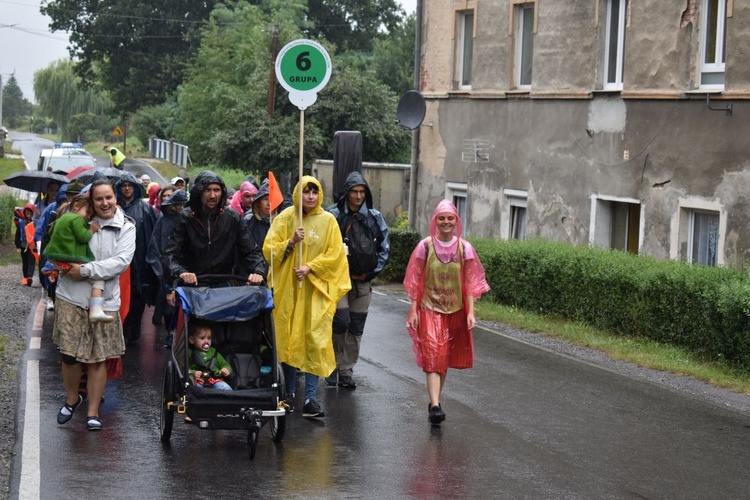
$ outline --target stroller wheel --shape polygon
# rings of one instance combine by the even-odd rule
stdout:
[[[285,434],[286,420],[286,416],[281,417],[273,417],[270,419],[269,426],[273,442],[281,442],[283,439]]]
[[[248,437],[247,439],[249,447],[249,459],[253,461],[256,451],[258,442],[259,430],[256,426],[251,426],[248,432]]]
[[[161,399],[160,426],[160,430],[161,442],[165,443],[169,442],[171,436],[173,425],[175,409],[168,404],[174,402],[174,369],[171,361],[169,361],[165,369],[163,388]]]

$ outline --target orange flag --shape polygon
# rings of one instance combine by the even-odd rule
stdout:
[[[25,225],[24,230],[27,243],[28,250],[31,252],[37,263],[39,262],[39,256],[36,250],[36,244],[34,240],[35,230],[35,223],[30,222]]]
[[[270,171],[268,172],[269,190],[269,194],[270,210],[273,211],[280,206],[283,201],[283,195],[281,191],[273,173]]]

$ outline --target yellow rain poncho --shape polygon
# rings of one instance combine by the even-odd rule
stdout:
[[[309,373],[324,377],[329,376],[336,367],[332,341],[332,322],[338,300],[351,289],[347,259],[345,255],[340,229],[334,216],[321,208],[323,194],[321,184],[313,177],[304,175],[295,188],[293,195],[294,207],[289,207],[274,219],[264,243],[263,252],[273,275],[275,308],[273,312],[277,347],[279,361]],[[298,218],[301,189],[310,183],[317,185],[319,194],[317,206],[304,215],[302,225],[305,231],[305,239],[296,245],[293,252],[285,256],[286,249],[299,223]],[[310,267],[311,271],[302,282],[301,288],[293,269],[299,265],[299,255],[302,251],[302,263]]]

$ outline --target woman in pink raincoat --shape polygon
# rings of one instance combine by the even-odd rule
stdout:
[[[258,189],[250,181],[244,181],[241,185],[239,190],[235,192],[235,193],[230,201],[229,206],[240,214],[241,216],[252,209],[252,203],[256,194],[258,193]]]
[[[411,300],[407,321],[407,328],[414,342],[413,349],[417,364],[426,374],[426,381],[429,398],[428,413],[430,422],[437,425],[446,418],[440,400],[448,368],[461,369],[472,368],[474,357],[472,330],[475,324],[474,301],[489,290],[483,267],[473,247],[461,237],[461,220],[455,206],[449,200],[440,200],[430,221],[430,236],[421,241],[412,252],[404,281],[405,289]]]

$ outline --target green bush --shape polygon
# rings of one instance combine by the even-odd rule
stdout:
[[[538,312],[581,321],[617,334],[647,337],[656,341],[686,347],[708,359],[724,359],[741,366],[750,367],[750,277],[735,269],[687,265],[681,262],[656,260],[613,251],[542,241],[508,241],[472,240],[484,265],[493,298],[499,302]]]
[[[16,204],[15,198],[10,194],[0,195],[0,243],[4,243],[9,240],[7,239],[15,237],[12,231],[13,227],[13,215]]]
[[[412,252],[415,247],[422,238],[419,233],[405,229],[398,229],[390,228],[389,231],[391,248],[389,260],[385,267],[379,276],[379,278],[385,281],[399,282],[403,281],[407,265]]]

